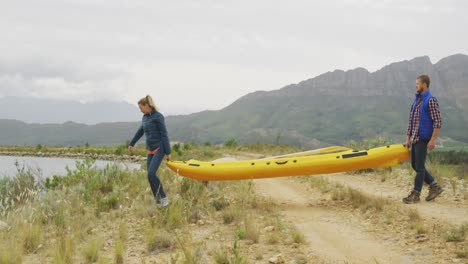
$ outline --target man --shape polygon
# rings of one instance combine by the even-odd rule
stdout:
[[[406,147],[411,147],[411,160],[412,168],[416,171],[416,175],[414,183],[414,187],[407,197],[403,198],[403,202],[408,204],[420,202],[420,195],[422,188],[424,182],[429,184],[429,194],[426,198],[426,201],[430,201],[436,198],[443,190],[442,188],[425,168],[425,163],[428,149],[431,150],[435,148],[437,137],[442,124],[441,116],[437,99],[429,92],[430,78],[426,75],[420,75],[416,81],[416,97],[412,105],[409,117],[409,123],[407,131]]]

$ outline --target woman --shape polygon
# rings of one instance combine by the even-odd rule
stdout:
[[[156,200],[160,202],[160,206],[165,207],[170,203],[165,193],[159,178],[156,173],[165,155],[168,162],[171,158],[171,150],[163,115],[158,111],[150,95],[148,95],[138,101],[138,106],[143,114],[142,123],[140,127],[129,144],[128,151],[131,153],[134,146],[139,139],[146,133],[146,142],[148,150],[147,163],[147,174],[152,192]]]

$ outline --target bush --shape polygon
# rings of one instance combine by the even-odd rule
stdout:
[[[19,167],[18,163],[16,163],[17,169],[17,174],[12,178],[4,177],[0,179],[0,216],[5,215],[12,209],[19,205],[24,204],[28,202],[34,198],[36,193],[39,191],[39,183],[37,183],[33,174],[31,170],[26,170]]]
[[[239,240],[243,240],[244,239],[246,235],[246,231],[242,229],[237,229],[235,232],[235,238]]]
[[[214,199],[211,203],[211,205],[217,210],[215,211],[219,211],[223,209],[228,206],[229,206],[229,201],[224,197],[220,197],[222,198]]]
[[[108,211],[111,209],[117,209],[119,205],[120,199],[119,195],[115,192],[108,195],[107,195],[101,199],[98,200],[98,207],[99,211]]]
[[[447,231],[446,236],[446,241],[449,242],[463,242],[468,234],[468,223],[464,223],[458,227],[454,227]]]
[[[222,212],[222,216],[224,224],[229,224],[233,222],[238,216],[238,212],[237,214],[234,210],[227,210]]]
[[[157,250],[169,249],[175,246],[175,241],[173,238],[173,236],[166,232],[161,230],[155,231],[157,230],[152,229],[149,233],[147,239],[147,248],[148,252],[153,252]]]
[[[186,151],[190,150],[191,149],[191,145],[187,143],[183,145],[183,149]]]
[[[304,234],[297,230],[298,229],[293,229],[291,233],[292,239],[294,243],[303,244],[305,242],[305,238]]]
[[[231,137],[225,141],[224,146],[227,147],[236,147],[238,144],[235,138]]]
[[[229,260],[228,255],[226,252],[222,251],[217,251],[214,255],[213,257],[216,264],[230,264]]]

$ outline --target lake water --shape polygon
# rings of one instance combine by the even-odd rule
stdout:
[[[13,176],[17,174],[17,168],[15,164],[18,163],[20,168],[30,169],[34,172],[36,171],[40,171],[39,175],[43,178],[50,177],[54,175],[66,175],[67,172],[65,168],[67,166],[72,170],[76,169],[75,163],[78,159],[68,158],[56,158],[34,157],[3,156],[0,156],[0,178],[5,176],[9,177]],[[94,164],[95,168],[104,168],[108,164],[113,164],[117,163],[123,168],[128,168],[131,170],[138,169],[142,166],[140,164],[128,162],[116,162],[110,161],[96,160]]]

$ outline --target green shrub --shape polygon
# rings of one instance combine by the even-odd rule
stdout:
[[[468,234],[468,223],[464,223],[457,227],[453,227],[447,231],[446,236],[446,241],[449,242],[463,242]]]
[[[225,147],[236,147],[238,144],[235,138],[231,137],[227,139],[224,144]]]
[[[228,206],[229,206],[229,202],[224,196],[217,199],[214,199],[211,203],[212,206],[218,211],[219,211],[223,209]]]

